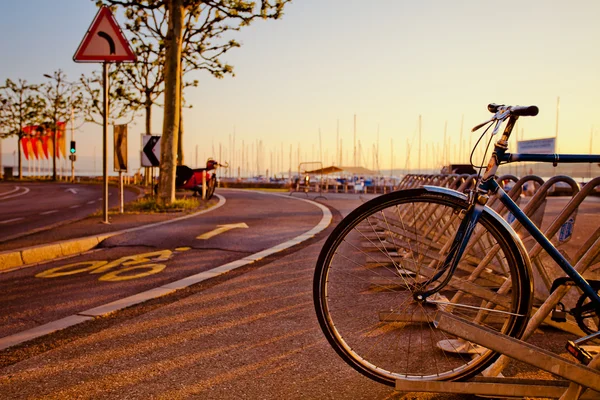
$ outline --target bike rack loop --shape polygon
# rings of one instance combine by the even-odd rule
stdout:
[[[543,204],[550,189],[558,182],[565,182],[571,186],[574,196],[556,218],[545,232],[546,236],[553,237],[587,196],[600,184],[600,177],[593,179],[580,190],[578,185],[572,178],[563,176],[553,177],[545,183],[538,176],[528,176],[519,180],[520,184],[513,187],[509,192],[511,196],[521,189],[523,183],[528,180],[533,180],[542,184],[530,201],[522,210],[534,211]],[[407,386],[405,381],[398,381],[396,389],[403,391],[425,391],[484,394],[516,394],[515,389],[523,390],[530,395],[541,395],[539,387],[532,388],[529,381],[525,386],[517,384],[511,379],[503,378],[495,381],[490,385],[497,386],[499,382],[510,382],[501,384],[507,387],[506,390],[488,392],[480,390],[467,390],[467,388],[477,385],[477,380],[468,383],[456,382],[410,382]],[[573,259],[578,262],[574,267],[582,274],[591,264],[600,252],[600,226],[596,231],[577,252]],[[529,336],[539,326],[568,290],[566,287],[561,287],[551,295],[534,316],[528,325]],[[561,399],[572,399],[579,398],[578,385],[571,379],[571,386],[565,391],[564,383],[554,389],[554,393],[562,393]],[[600,370],[600,355],[597,355],[589,366]],[[530,250],[530,255],[535,256],[541,251],[541,246],[537,245]],[[592,378],[594,382],[598,382],[600,372],[593,372]],[[552,367],[545,369],[564,378],[564,374],[558,373]],[[534,353],[545,351],[528,345]],[[580,398],[597,398],[599,392],[595,392],[590,397],[584,396]],[[580,365],[575,363],[570,369],[579,369]],[[451,385],[458,386],[458,390],[449,390]],[[579,378],[579,382],[585,384],[590,382]],[[441,387],[435,390],[425,390],[430,389],[437,385]],[[560,357],[554,356],[555,361],[561,362]],[[520,361],[529,362],[528,356]],[[503,354],[499,360],[509,358]],[[499,362],[487,369],[492,370]],[[517,347],[521,349],[526,351],[527,347]],[[523,341],[515,341],[522,345]],[[501,179],[508,179],[504,175]],[[497,350],[503,352],[503,348]],[[408,386],[416,386],[409,389]]]

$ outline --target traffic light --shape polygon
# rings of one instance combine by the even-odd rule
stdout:
[[[76,152],[76,143],[75,141],[71,141],[70,144],[70,152],[71,154],[75,154]]]

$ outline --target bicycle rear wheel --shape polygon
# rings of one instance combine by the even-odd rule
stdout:
[[[380,196],[362,205],[342,220],[327,240],[318,258],[313,285],[313,296],[319,323],[330,344],[345,361],[361,373],[377,381],[391,385],[398,379],[423,380],[454,380],[465,379],[480,372],[496,359],[498,353],[452,336],[435,328],[432,323],[437,312],[441,310],[513,337],[520,337],[525,327],[531,306],[530,266],[524,259],[518,245],[505,226],[495,219],[492,211],[486,210],[478,222],[452,279],[443,289],[423,302],[417,300],[417,294],[439,285],[443,277],[432,279],[442,266],[467,205],[467,201],[449,194],[433,193],[421,188],[402,191]]]
[[[211,178],[209,179],[207,183],[206,200],[209,200],[213,195],[215,190],[216,184],[216,176],[213,174]]]

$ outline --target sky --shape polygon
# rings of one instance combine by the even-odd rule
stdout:
[[[443,163],[468,162],[467,155],[478,137],[469,128],[488,119],[487,103],[539,106],[539,116],[520,118],[517,138],[536,139],[556,136],[559,153],[600,153],[600,47],[599,2],[595,0],[569,1],[542,0],[493,2],[488,0],[422,1],[386,0],[295,0],[285,8],[281,21],[256,21],[234,35],[242,46],[227,53],[222,59],[234,67],[235,76],[217,80],[202,70],[188,76],[199,81],[198,87],[185,90],[186,102],[193,107],[184,111],[186,165],[196,166],[211,157],[232,163],[247,175],[296,170],[299,162],[320,161],[327,165],[341,165],[353,165],[354,131],[361,150],[357,164],[374,169],[404,168],[439,169]],[[101,68],[100,64],[77,64],[71,59],[97,11],[94,0],[1,0],[7,4],[0,16],[0,81],[24,79],[31,83],[44,83],[44,76],[62,68],[70,81]],[[85,124],[75,132],[79,160],[75,168],[101,170],[102,130],[98,125]],[[129,127],[129,170],[134,173],[139,167],[140,136],[145,129],[142,116]],[[13,137],[2,142],[3,165],[12,165],[17,141]],[[154,109],[153,133],[162,133],[162,108]],[[261,159],[256,155],[259,141],[263,142]],[[112,148],[108,149],[110,170],[112,170]],[[122,8],[115,15],[122,25]]]

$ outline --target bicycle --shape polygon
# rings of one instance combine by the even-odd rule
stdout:
[[[568,277],[557,280],[554,286],[571,282],[584,292],[571,313],[578,315],[591,334],[572,346],[569,351],[584,358],[577,344],[599,337],[600,281],[587,282],[522,211],[496,181],[498,165],[514,162],[600,162],[600,155],[508,154],[508,140],[518,117],[537,115],[539,108],[490,104],[487,109],[494,114],[490,120],[476,126],[473,131],[488,125],[478,143],[494,125],[487,149],[506,121],[501,138],[495,143],[493,152],[474,189],[465,194],[446,188],[427,186],[384,194],[363,204],[346,216],[328,237],[318,257],[313,282],[313,299],[319,324],[328,341],[342,359],[362,374],[376,381],[393,386],[396,380],[465,380],[483,371],[499,357],[498,353],[436,329],[435,318],[439,312],[450,313],[470,322],[518,339],[522,336],[530,316],[533,300],[531,262],[522,241],[509,224],[488,205],[494,195],[564,271]]]
[[[178,165],[176,168],[176,189],[186,189],[191,190],[193,196],[202,196],[203,176],[204,175],[206,186],[205,199],[208,200],[213,196],[215,189],[218,184],[218,179],[216,173],[216,169],[219,167],[226,168],[230,167],[228,163],[222,164],[209,157],[205,168],[199,168],[193,169],[184,165]],[[158,194],[158,183],[154,187],[154,194]]]

